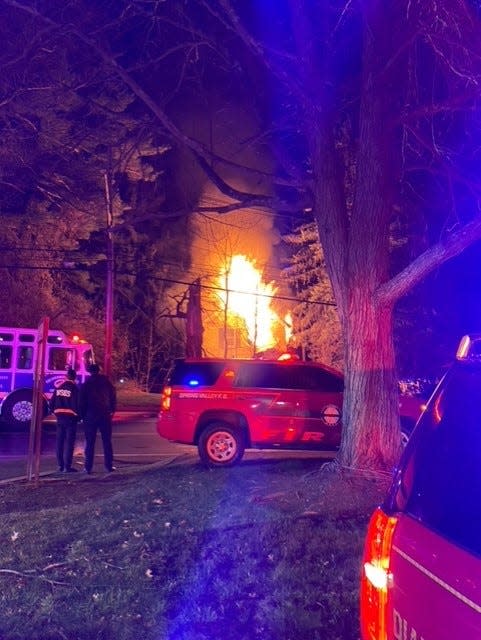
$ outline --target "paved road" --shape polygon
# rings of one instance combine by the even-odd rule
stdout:
[[[155,430],[155,417],[148,413],[136,412],[119,412],[115,415],[113,433],[114,463],[117,468],[134,465],[143,465],[184,456],[196,456],[194,448],[173,444],[158,436]],[[29,442],[29,433],[9,430],[4,427],[0,431],[0,481],[18,477],[26,476]],[[42,430],[40,469],[40,475],[54,473],[57,468],[55,456],[55,424],[45,423]],[[83,468],[83,427],[79,425],[74,457],[74,466],[79,469]],[[94,465],[94,473],[103,473],[103,455],[101,439],[98,434]]]
[[[156,417],[150,413],[134,412],[119,412],[115,415],[113,433],[114,464],[119,470],[126,467],[139,466],[161,462],[198,463],[197,448],[173,443],[159,437],[155,430]],[[16,478],[26,477],[29,440],[29,433],[8,430],[0,427],[0,483]],[[40,466],[40,476],[48,476],[56,472],[57,468],[55,456],[55,425],[46,423],[42,430]],[[260,451],[250,450],[245,453],[245,460],[286,457],[317,457],[321,459],[328,459],[334,456],[329,452]],[[83,433],[81,424],[78,429],[78,434],[74,457],[74,464],[80,471],[83,467]],[[102,444],[99,434],[97,439],[93,474],[104,474]]]

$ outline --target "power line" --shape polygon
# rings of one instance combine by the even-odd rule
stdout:
[[[84,256],[88,261],[89,259],[85,254],[85,250],[77,248],[69,249],[33,247],[3,246],[0,245],[3,251],[14,251],[43,252],[63,254],[70,256],[77,254]],[[282,267],[269,262],[263,262],[253,259],[252,261],[256,263],[258,270],[266,269],[279,272],[282,272]],[[209,272],[213,275],[217,273],[213,265],[207,263],[201,260],[196,260],[194,255],[194,259],[190,262],[197,267]],[[185,264],[166,260],[162,260],[156,264],[180,268],[186,270]],[[195,254],[196,252],[212,255],[207,247],[195,247]],[[129,260],[123,263],[128,264]],[[136,260],[133,257],[131,261]]]
[[[260,293],[256,291],[250,292],[233,289],[227,289],[228,292],[243,295],[253,295],[274,300],[280,300],[293,302],[297,304],[301,304],[336,307],[336,303],[331,301],[315,301],[273,294]],[[25,270],[44,270],[58,272],[72,273],[75,269],[63,267],[37,266],[0,265],[0,269]],[[156,276],[151,276],[151,280],[173,284],[178,284],[190,286],[192,282]],[[201,283],[201,288],[216,291],[226,291],[226,289],[218,286],[203,284]],[[117,269],[116,275],[135,275],[130,272],[118,271]],[[87,271],[87,269],[77,269],[78,270]]]

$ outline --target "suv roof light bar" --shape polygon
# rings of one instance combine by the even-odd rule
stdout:
[[[481,334],[471,334],[463,336],[459,344],[456,354],[456,359],[463,361],[481,361]]]

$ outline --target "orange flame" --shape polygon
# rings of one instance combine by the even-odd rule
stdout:
[[[228,317],[232,315],[243,319],[246,325],[249,339],[257,350],[269,349],[275,345],[274,328],[279,322],[279,316],[270,308],[272,296],[278,291],[271,283],[263,283],[262,274],[255,266],[255,262],[248,260],[244,255],[234,255],[229,263],[223,267],[218,278],[218,284],[223,291],[219,291],[218,295],[227,311]]]

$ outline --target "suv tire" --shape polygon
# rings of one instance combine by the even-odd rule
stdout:
[[[209,467],[232,466],[239,462],[242,458],[245,450],[245,446],[244,439],[240,431],[227,423],[219,421],[208,425],[202,432],[199,438],[198,445],[199,456],[202,462]]]

